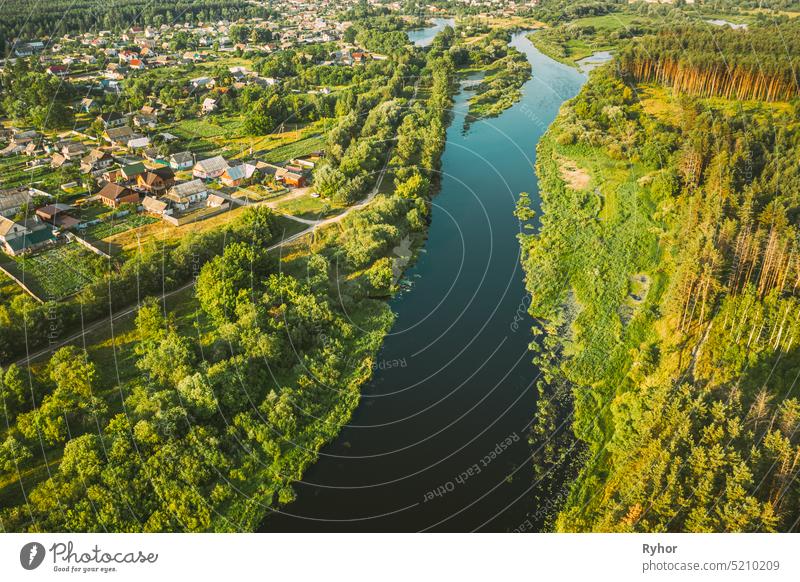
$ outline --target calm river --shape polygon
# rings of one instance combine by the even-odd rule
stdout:
[[[527,347],[531,339],[517,238],[520,226],[512,213],[519,193],[526,190],[538,201],[537,183],[533,168],[536,144],[564,101],[575,95],[586,78],[577,71],[543,56],[520,32],[511,43],[526,54],[533,67],[533,78],[524,86],[522,100],[497,118],[473,123],[465,135],[463,125],[469,91],[459,92],[443,158],[441,191],[434,199],[433,219],[424,253],[406,276],[414,287],[390,302],[398,318],[377,359],[379,365],[371,382],[363,387],[361,403],[350,423],[297,484],[298,500],[265,520],[261,531],[509,531],[522,525],[536,510],[531,501],[532,474],[526,437],[536,404],[533,386],[537,374]]]

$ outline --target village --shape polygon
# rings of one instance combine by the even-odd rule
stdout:
[[[262,75],[252,69],[254,57],[313,47],[313,55],[302,55],[315,65],[336,68],[358,67],[386,57],[365,51],[345,39],[348,23],[325,18],[317,5],[291,3],[290,25],[256,17],[244,22],[180,23],[131,28],[117,35],[105,30],[41,41],[16,42],[4,68],[17,67],[17,61],[36,61],[46,74],[73,88],[70,104],[73,129],[25,126],[0,119],[0,269],[38,301],[59,300],[72,296],[93,280],[91,257],[124,260],[135,237],[136,243],[171,228],[179,233],[213,227],[242,207],[265,204],[290,221],[289,233],[344,209],[322,198],[313,189],[313,169],[322,158],[327,119],[305,121],[276,119],[262,136],[242,131],[242,113],[227,111],[223,105],[232,93],[254,88],[289,94],[301,92],[283,87],[286,77]],[[133,110],[129,87],[145,74],[169,79],[167,89],[141,96],[142,105]],[[302,92],[322,99],[333,91],[329,86],[315,86]]]

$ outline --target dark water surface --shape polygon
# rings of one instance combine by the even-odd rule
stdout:
[[[398,318],[376,361],[385,365],[362,390],[362,400],[351,421],[296,485],[297,501],[265,519],[261,531],[506,531],[519,527],[535,509],[528,494],[533,481],[526,436],[536,405],[533,384],[538,374],[527,348],[530,335],[517,236],[521,226],[512,214],[519,192],[526,191],[538,202],[538,190],[533,168],[536,144],[563,102],[576,94],[585,78],[577,71],[543,56],[520,32],[511,43],[526,54],[533,67],[533,78],[524,86],[522,100],[497,118],[473,123],[465,135],[462,129],[469,92],[462,91],[456,98],[454,119],[447,132],[447,145],[443,155],[441,191],[434,200],[433,219],[424,253],[406,277],[414,282],[414,287],[389,303]]]

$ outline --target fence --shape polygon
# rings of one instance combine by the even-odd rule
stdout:
[[[68,240],[72,241],[72,240],[76,241],[87,249],[104,258],[110,258],[110,255],[106,253],[92,244],[88,241],[84,239],[73,233],[69,232],[67,235]]]
[[[40,303],[44,303],[44,300],[35,294],[29,287],[24,284],[22,280],[13,273],[4,267],[5,266],[0,265],[0,270],[17,284],[27,293],[33,298]]]
[[[216,208],[209,209],[201,214],[197,212],[193,212],[188,214],[177,217],[166,215],[161,215],[164,221],[174,226],[181,226],[193,222],[198,222],[219,214],[228,210],[230,206],[230,202],[226,202]]]

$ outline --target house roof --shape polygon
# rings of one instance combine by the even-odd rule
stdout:
[[[152,186],[156,184],[158,180],[167,181],[174,179],[174,173],[171,168],[165,168],[163,167],[145,172],[142,176],[143,183],[147,186]]]
[[[275,174],[279,170],[284,169],[280,166],[262,161],[258,161],[256,164],[256,169],[262,173]]]
[[[130,127],[126,126],[120,126],[122,127],[112,128],[107,130],[106,135],[110,141],[114,141],[127,139],[134,135],[133,131]]]
[[[246,163],[236,166],[230,167],[224,172],[223,176],[231,180],[236,181],[234,180],[248,179],[253,176],[256,170],[256,166]]]
[[[164,180],[174,179],[175,175],[174,171],[171,168],[164,166],[150,170],[150,173],[156,174]]]
[[[86,146],[84,144],[77,142],[70,142],[63,144],[61,150],[71,154],[80,153],[86,150]]]
[[[117,200],[134,193],[131,189],[109,181],[98,193],[100,197],[116,201]]]
[[[182,152],[176,153],[170,156],[170,160],[178,164],[182,164],[191,162],[192,164],[194,161],[194,157],[192,153],[187,151],[188,152]]]
[[[144,148],[150,144],[150,139],[147,137],[138,137],[133,139],[132,139],[127,142],[127,147],[135,149]]]
[[[105,159],[111,158],[111,156],[108,152],[96,148],[90,151],[87,155],[82,158],[82,162],[91,163]]]
[[[146,172],[146,169],[143,163],[139,162],[125,166],[120,169],[121,174],[127,179],[130,179],[135,177]]]
[[[180,201],[192,195],[207,191],[207,188],[201,179],[196,179],[173,186],[167,197],[176,201]]]
[[[25,228],[24,226],[6,217],[0,216],[0,236],[5,237],[15,226],[19,226]]]
[[[142,204],[146,211],[156,213],[162,213],[167,207],[167,203],[154,197],[150,196],[146,196],[143,201]]]
[[[109,113],[104,113],[99,115],[98,118],[105,122],[115,121],[123,118],[124,116],[118,112],[111,112]]]
[[[224,170],[229,167],[227,161],[220,155],[197,162],[195,167],[199,167],[203,171],[207,173],[211,173]]]
[[[0,190],[0,212],[5,212],[23,205],[32,202],[33,197],[29,192],[27,188],[11,188],[13,189]]]
[[[55,203],[43,207],[36,210],[36,214],[48,220],[62,213],[67,212],[74,209],[74,207],[70,205],[61,203]]]
[[[16,252],[22,250],[49,240],[54,240],[54,236],[49,228],[44,228],[30,232],[29,232],[22,236],[5,242]]]

